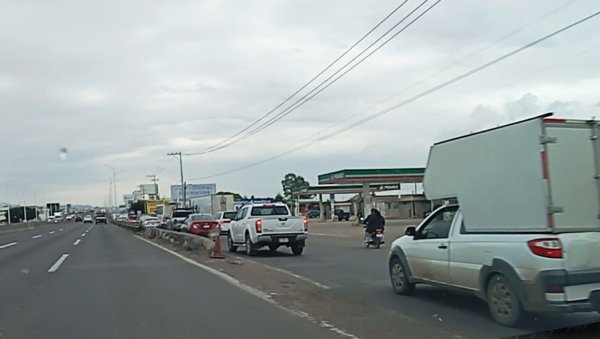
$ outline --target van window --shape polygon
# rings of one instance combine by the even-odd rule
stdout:
[[[418,231],[419,239],[431,239],[448,238],[449,233],[452,223],[459,207],[453,205],[452,207],[448,207],[439,211]]]

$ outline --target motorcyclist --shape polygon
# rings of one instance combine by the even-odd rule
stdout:
[[[375,233],[377,229],[384,229],[385,223],[385,219],[377,209],[373,208],[372,207],[370,215],[366,218],[364,222],[365,226],[365,242],[368,242],[370,240],[371,234]]]

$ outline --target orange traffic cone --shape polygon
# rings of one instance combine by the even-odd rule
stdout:
[[[221,247],[220,236],[221,235],[217,235],[214,239],[215,244],[210,254],[210,258],[219,258],[221,259],[225,258],[222,253]]]

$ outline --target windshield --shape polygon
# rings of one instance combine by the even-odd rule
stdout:
[[[541,338],[573,332],[562,328],[600,323],[600,0],[244,0],[58,0],[0,0],[0,338],[182,338],[307,338]],[[437,210],[460,203],[460,209],[437,215]]]
[[[261,216],[276,215],[280,215],[287,216],[288,214],[288,209],[284,206],[262,206],[260,207],[253,207],[251,213],[252,216]]]
[[[238,212],[225,212],[223,215],[223,219],[234,219],[237,213]]]
[[[191,216],[192,221],[201,220],[205,220],[209,221],[214,220],[214,219],[211,215],[205,214],[198,215],[196,214]]]
[[[189,211],[174,211],[173,213],[173,217],[176,218],[187,218],[193,212]]]

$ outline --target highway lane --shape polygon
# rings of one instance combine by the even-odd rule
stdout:
[[[323,224],[311,226],[312,235],[309,240],[304,254],[300,257],[293,257],[288,249],[282,246],[275,255],[265,251],[260,251],[258,256],[249,259],[295,273],[330,287],[336,291],[361,303],[374,303],[381,309],[392,313],[414,318],[431,325],[432,330],[441,329],[450,333],[466,337],[487,338],[497,338],[600,321],[600,317],[597,313],[569,314],[564,315],[554,314],[539,315],[528,317],[519,329],[506,328],[496,324],[489,315],[486,304],[476,297],[446,291],[436,288],[419,284],[415,296],[398,296],[392,292],[387,267],[387,257],[391,242],[402,233],[403,227],[387,227],[386,244],[380,249],[366,249],[362,243],[362,228],[346,226],[346,232],[340,232],[340,225]]]
[[[68,221],[63,221],[65,222],[55,223],[41,224],[33,229],[24,229],[7,232],[2,232],[0,229],[0,245],[6,241],[12,241],[20,239],[24,239],[28,236],[33,236],[47,232],[53,231],[57,231],[61,228],[65,228],[66,226],[79,224],[81,223],[77,223]]]
[[[183,261],[162,250],[135,238],[129,233],[112,225],[96,225],[87,232],[89,225],[72,228],[35,246],[18,248],[28,239],[18,239],[19,245],[0,250],[0,269],[3,275],[0,284],[0,335],[4,338],[230,338],[238,337],[285,338],[320,338],[337,337],[334,333],[287,312],[248,293],[197,267]],[[27,240],[33,243],[44,238],[34,239]],[[2,261],[3,256],[11,259]]]
[[[10,247],[0,249],[0,298],[2,305],[0,312],[10,311],[12,307],[18,308],[23,297],[33,292],[44,288],[43,282],[47,277],[49,268],[67,251],[73,247],[73,243],[88,229],[89,225],[84,227],[80,224],[64,225],[63,231],[55,231],[50,235],[51,230],[46,230],[42,237],[34,239],[31,234],[20,234],[19,238],[13,239],[16,244]],[[5,243],[4,236],[0,236],[0,243]]]

